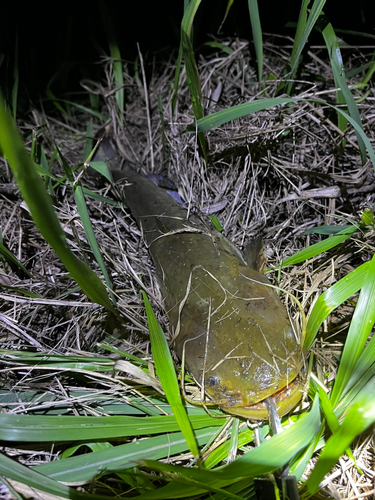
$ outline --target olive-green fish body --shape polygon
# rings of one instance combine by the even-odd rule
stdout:
[[[142,230],[144,239],[155,264],[157,275],[174,340],[172,345],[181,359],[184,354],[186,367],[199,384],[203,385],[206,394],[226,412],[252,419],[264,419],[268,417],[268,409],[261,401],[273,395],[279,415],[287,413],[298,403],[302,395],[301,371],[303,360],[300,343],[292,327],[284,306],[264,275],[248,266],[237,248],[199,216],[188,213],[185,208],[174,200],[161,188],[129,169],[124,171],[112,171],[115,180],[125,179],[126,183],[122,189],[125,201]]]

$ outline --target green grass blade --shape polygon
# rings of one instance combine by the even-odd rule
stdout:
[[[115,94],[115,98],[119,108],[120,112],[120,120],[123,121],[124,101],[124,90],[123,71],[120,51],[118,45],[114,41],[110,41],[109,44],[111,57],[113,60],[113,74],[115,82],[117,89]]]
[[[164,432],[162,435],[116,446],[107,450],[71,457],[66,459],[43,464],[33,467],[33,470],[37,471],[51,478],[61,481],[78,482],[92,480],[96,475],[100,474],[126,470],[138,466],[140,461],[146,457],[156,460],[167,458],[175,454],[186,452],[188,449],[185,438],[181,432],[171,433]],[[197,442],[201,445],[205,444],[212,436],[216,431],[216,429],[202,429],[196,431]]]
[[[11,117],[5,105],[4,99],[0,95],[0,147],[9,162],[23,197],[39,230],[45,239],[49,243],[77,283],[90,300],[103,306],[115,313],[115,309],[108,297],[105,287],[95,273],[72,253],[66,241],[64,233],[53,208],[52,202],[34,168],[34,164],[25,149]]]
[[[365,68],[367,69],[368,67],[368,70],[366,74],[360,83],[358,84],[357,85],[358,88],[362,88],[368,85],[372,77],[375,72],[375,61],[373,61],[371,62],[367,64],[369,65]],[[348,76],[349,78],[349,73]]]
[[[88,115],[98,119],[102,122],[104,122],[109,118],[99,112],[88,107],[80,104],[73,101],[58,98],[53,94],[51,90],[47,89],[46,93],[48,98],[63,115],[70,115],[60,104],[61,103],[67,104],[69,106],[73,106],[84,113]]]
[[[297,70],[300,57],[312,30],[322,11],[326,0],[315,0],[309,12],[308,18],[306,18],[307,11],[307,7],[310,2],[305,0],[302,4],[295,37],[290,62],[290,69],[291,67],[289,78],[293,80]],[[292,87],[292,82],[290,81],[287,92],[289,95]]]
[[[369,263],[364,263],[332,286],[321,295],[320,296],[314,306],[307,323],[305,346],[304,346],[307,350],[311,345],[321,325],[333,310],[353,295],[362,287],[369,268]]]
[[[85,233],[91,249],[98,264],[102,272],[108,288],[109,290],[109,294],[111,298],[113,303],[116,304],[115,296],[112,292],[113,288],[113,285],[109,276],[96,239],[87,207],[84,197],[83,191],[82,187],[79,185],[74,188],[74,197],[77,208]]]
[[[259,14],[258,4],[258,0],[248,0],[248,7],[249,11],[252,30],[255,51],[257,60],[258,72],[258,78],[259,82],[262,81],[263,65],[263,54],[262,31],[261,24]]]
[[[375,391],[375,379],[372,379],[363,391],[360,397],[350,408],[346,417],[343,423],[338,430],[330,437],[325,446],[313,471],[306,484],[308,491],[312,494],[318,490],[320,481],[322,480],[325,474],[329,472],[339,458],[349,446],[355,437],[368,428],[375,420],[375,401],[374,397]]]
[[[102,349],[114,353],[118,356],[119,356],[130,359],[131,360],[136,364],[140,366],[142,366],[146,368],[148,367],[148,361],[139,358],[125,351],[124,350],[107,343],[98,343],[97,346]]]
[[[28,290],[23,289],[16,287],[5,285],[0,285],[2,289],[3,288],[11,291],[14,293],[18,293],[27,297],[32,298],[41,298],[41,296],[32,292],[31,292]]]
[[[214,113],[199,120],[195,124],[188,125],[187,130],[190,132],[205,132],[213,128],[218,127],[233,120],[243,117],[249,114],[283,104],[295,103],[300,101],[305,102],[318,102],[334,109],[343,115],[351,124],[363,141],[375,169],[375,155],[374,150],[369,140],[366,136],[358,122],[348,115],[345,111],[319,99],[293,98],[288,98],[278,97],[280,98],[261,99],[242,104]]]
[[[51,101],[58,111],[64,116],[68,115],[68,112],[60,105],[59,100],[48,87],[46,90],[46,95],[49,101]]]
[[[196,499],[202,498],[208,498],[211,500],[218,500],[252,498],[251,496],[247,497],[240,497],[227,493],[231,490],[237,491],[238,481],[224,490],[219,489],[198,481],[187,478],[181,475],[174,476],[174,481],[161,488],[143,495],[136,497],[137,500],[159,500],[176,499],[181,498],[186,499],[192,497]],[[211,492],[220,491],[217,495],[210,494],[209,498],[206,495],[207,491]],[[252,479],[246,478],[246,482],[252,483]],[[242,480],[241,482],[240,489],[243,482]]]
[[[188,86],[191,96],[192,105],[194,114],[196,120],[203,118],[204,112],[202,102],[202,97],[198,71],[197,68],[193,48],[188,34],[181,30],[181,38],[184,58],[185,62],[187,77],[187,82]]]
[[[62,162],[66,175],[69,180],[74,193],[74,197],[78,213],[91,249],[98,264],[102,272],[108,288],[111,299],[114,305],[116,302],[112,290],[113,286],[108,273],[103,259],[100,252],[95,236],[85,200],[84,198],[83,189],[80,183],[76,183],[74,179],[73,173],[65,158],[60,151],[59,148],[56,148]],[[90,151],[88,160],[92,154]]]
[[[231,430],[231,434],[229,446],[228,459],[230,461],[234,460],[237,455],[239,443],[238,436],[238,434],[240,422],[239,418],[235,418],[233,421]]]
[[[357,123],[360,128],[363,129],[359,112],[356,103],[348,86],[347,86],[341,53],[337,38],[332,26],[331,23],[327,23],[322,32],[328,51],[336,86],[340,89],[337,95],[337,103],[340,104],[346,103],[350,115]],[[361,155],[362,161],[364,164],[366,157],[366,148],[361,136],[356,132],[357,140]],[[340,113],[339,114],[338,124],[341,131],[345,131],[347,122],[346,118]]]
[[[291,79],[295,75],[297,64],[298,66],[299,58],[303,49],[303,43],[306,43],[307,39],[303,41],[304,35],[306,28],[307,21],[308,15],[308,5],[310,4],[310,0],[302,0],[301,6],[297,23],[295,36],[294,36],[292,52],[290,58],[290,63],[292,70]],[[288,85],[292,85],[291,81]]]
[[[33,365],[43,366],[45,364],[50,364],[50,366],[55,366],[55,368],[61,367],[68,363],[80,363],[83,368],[85,363],[95,365],[96,363],[110,366],[112,371],[115,360],[108,357],[99,357],[78,355],[76,356],[70,355],[35,353],[28,351],[16,351],[9,349],[0,349],[0,353],[3,357],[8,356],[14,361],[19,361],[23,363],[29,363]],[[100,371],[99,365],[94,370]]]
[[[343,62],[339,45],[337,41],[333,42],[329,45],[330,42],[328,41],[331,37],[327,36],[327,34],[329,27],[333,30],[332,26],[329,23],[323,32],[323,34],[327,47],[331,47],[331,49],[328,49],[331,66],[333,70],[334,79],[335,83],[335,87],[338,89],[336,93],[336,105],[343,106],[347,104],[344,95],[342,88],[343,82],[339,80],[344,80],[344,85],[347,87],[345,80],[342,76],[344,72]],[[337,113],[337,123],[338,127],[344,135],[347,128],[348,123],[346,119],[339,113]],[[346,146],[345,145],[346,141],[344,138],[341,143],[342,147]],[[348,89],[354,105],[356,106],[353,97]],[[362,149],[360,149],[361,153],[362,155]],[[341,69],[338,71],[339,66]]]
[[[119,117],[121,123],[123,122],[124,100],[124,90],[123,71],[120,51],[115,39],[115,28],[113,22],[106,4],[103,0],[99,0],[99,5],[104,27],[106,31],[110,52],[111,57],[113,61],[113,75],[116,87],[115,98],[120,112]]]
[[[86,159],[89,157],[91,152],[93,148],[93,136],[94,138],[93,129],[93,123],[92,119],[90,119],[87,125],[86,132],[86,138],[83,155],[83,158]]]
[[[309,413],[301,416],[294,425],[286,429],[281,433],[264,442],[258,447],[243,455],[220,471],[219,473],[231,478],[240,475],[245,475],[249,474],[255,476],[265,473],[267,469],[271,466],[275,468],[279,467],[281,463],[285,464],[296,454],[308,445],[320,427],[320,421],[319,400],[316,398]]]
[[[106,163],[102,161],[90,161],[89,164],[93,169],[102,175],[112,184],[113,180],[108,167]]]
[[[201,469],[186,469],[182,467],[159,463],[146,460],[145,465],[160,472],[177,473],[202,483],[215,484],[215,486],[222,487],[241,477],[249,476],[253,477],[270,472],[284,465],[294,456],[303,449],[308,446],[320,428],[320,422],[319,399],[316,397],[310,412],[301,416],[296,423],[285,430],[281,433],[264,442],[259,446],[244,454],[228,465],[212,471]]]
[[[108,442],[95,442],[91,443],[85,442],[87,443],[77,445],[70,448],[61,453],[60,457],[61,459],[68,458],[73,455],[81,448],[81,449],[85,447],[89,448],[91,451],[96,452],[113,448],[112,444]]]
[[[339,429],[340,425],[338,419],[338,417],[335,412],[330,399],[329,399],[325,389],[323,385],[317,383],[317,379],[312,379],[310,386],[315,386],[315,389],[319,392],[320,404],[322,410],[330,430],[333,433]],[[354,458],[349,447],[344,451],[346,451],[347,455],[354,460]]]
[[[184,14],[181,25],[181,43],[182,51],[185,63],[187,83],[191,97],[192,106],[195,119],[198,120],[204,117],[204,111],[202,101],[201,85],[200,84],[198,71],[195,59],[193,47],[190,39],[193,21],[201,0],[191,0]],[[204,156],[206,156],[206,149],[204,136],[202,133],[198,133],[198,137]]]
[[[79,493],[73,488],[71,488],[45,476],[13,460],[2,454],[0,454],[0,475],[15,481],[28,485],[29,487],[62,497],[74,500],[104,500],[111,497],[91,495]]]
[[[163,332],[155,316],[147,297],[146,293],[142,291],[143,298],[145,305],[150,335],[151,346],[157,374],[164,390],[168,401],[171,407],[182,432],[186,439],[190,450],[195,457],[199,457],[199,452],[191,425],[185,409],[182,403],[178,382],[173,362],[167,342]]]
[[[214,42],[205,42],[204,45],[209,47],[216,48],[222,50],[225,54],[230,55],[235,51],[230,47],[220,42],[216,42],[212,41]],[[230,3],[231,0],[229,0]]]
[[[303,232],[304,235],[311,234],[333,235],[344,231],[351,230],[353,226],[353,224],[349,224],[351,225],[334,226],[328,225],[323,225],[315,227],[308,229]],[[359,230],[360,229],[364,229],[362,228],[357,226]]]
[[[323,442],[322,437],[326,430],[326,423],[322,421],[320,428],[316,433],[314,437],[306,448],[301,452],[294,458],[293,458],[289,464],[289,475],[294,475],[299,482],[310,460],[315,452],[322,446]]]
[[[214,215],[209,215],[209,219],[210,218],[213,225],[219,232],[222,232],[224,228],[217,217]]]
[[[6,248],[2,242],[0,242],[0,256],[1,256],[7,261],[11,264],[24,272],[28,277],[32,278],[31,274],[28,271],[10,251]]]
[[[341,359],[331,398],[333,407],[340,399],[347,383],[351,376],[356,364],[360,357],[366,342],[375,322],[375,257],[373,257],[368,266],[365,274],[363,284],[350,326]]]
[[[208,469],[212,469],[216,465],[227,458],[230,450],[230,443],[231,442],[227,441],[211,452],[209,456],[205,462],[205,467]],[[254,431],[250,429],[242,429],[239,433],[237,437],[238,441],[238,447],[240,448],[248,444],[254,440]]]
[[[197,132],[206,132],[214,128],[222,125],[231,121],[268,108],[282,104],[296,102],[296,100],[292,98],[273,98],[271,99],[260,99],[245,103],[222,110],[205,117],[192,124],[187,126],[187,131],[194,133]]]
[[[45,184],[46,188],[51,195],[53,196],[54,194],[54,190],[52,182],[52,179],[57,180],[57,178],[51,174],[50,170],[52,163],[49,164],[43,147],[41,145],[40,148],[40,167],[46,172],[42,173],[45,178]]]
[[[12,98],[12,110],[13,118],[16,119],[17,111],[18,92],[19,86],[19,81],[18,58],[19,49],[18,40],[18,33],[16,34],[15,49],[15,55],[13,69],[13,75]]]
[[[66,442],[99,440],[119,438],[131,436],[139,436],[165,433],[167,428],[169,433],[179,431],[179,425],[174,415],[156,416],[144,418],[125,416],[88,417],[62,416],[52,416],[5,414],[0,414],[0,440],[10,442],[18,441],[27,442],[52,442],[57,441]],[[190,415],[191,424],[194,429],[211,428],[223,425],[227,418],[214,418],[206,415]]]
[[[96,200],[96,201],[108,204],[112,206],[119,207],[121,206],[124,207],[123,203],[107,197],[99,195],[99,194],[87,188],[83,187],[82,186],[82,191],[84,195],[88,196]]]
[[[224,24],[229,14],[231,8],[234,2],[234,0],[228,0],[224,16],[219,29],[218,32],[218,34],[221,30],[221,28]],[[215,43],[217,42],[212,42]],[[208,43],[210,43],[209,41]],[[218,41],[217,43],[219,43]]]
[[[181,31],[181,40],[185,65],[187,78],[187,83],[190,93],[193,112],[196,120],[200,120],[204,115],[204,111],[202,101],[202,96],[200,82],[193,49],[189,35],[182,30]],[[205,139],[203,133],[198,133],[198,138],[204,155],[206,154]]]
[[[58,178],[57,178],[52,174],[49,172],[45,170],[44,166],[39,165],[33,161],[34,169],[39,176],[43,176],[45,178],[46,184],[48,184],[48,180],[54,179],[52,180],[58,181]]]
[[[310,383],[310,387],[314,386],[315,390],[319,393],[320,406],[322,410],[324,416],[331,432],[336,432],[339,427],[339,422],[334,412],[334,409],[332,405],[332,401],[329,399],[327,394],[325,390],[322,385],[312,378]]]
[[[375,362],[375,336],[373,336],[361,354],[350,378],[343,392],[343,394],[349,393],[346,399],[351,401],[362,389],[366,384],[370,378],[374,375],[375,371],[374,360]],[[343,404],[342,407],[345,408],[346,404]]]
[[[300,251],[284,260],[281,264],[283,267],[291,265],[294,265],[314,257],[340,244],[351,237],[352,235],[358,229],[354,226],[352,226],[352,230],[344,230],[343,234],[339,233],[318,243],[312,245],[307,248]]]
[[[188,36],[190,36],[194,19],[197,11],[200,5],[202,0],[191,0],[188,5],[184,12],[184,15],[181,24],[181,30],[185,32]]]
[[[339,417],[344,413],[350,404],[352,404],[353,400],[358,397],[370,380],[375,377],[375,367],[374,363],[375,357],[375,351],[373,343],[370,349],[366,348],[363,353],[363,357],[360,358],[354,369],[351,377],[345,387],[339,403],[335,407],[335,414]],[[368,357],[371,360],[368,362]]]
[[[186,498],[190,497],[199,498],[207,498],[207,496],[202,494],[209,492],[210,494],[209,498],[212,500],[213,498],[229,500],[243,500],[243,497],[230,492],[229,488],[224,490],[216,486],[216,484],[207,484],[207,482],[201,482],[195,479],[193,480],[182,475],[177,475],[174,479],[173,483],[167,486],[160,491],[157,490],[153,492],[151,497],[147,497],[154,500],[159,499],[163,500],[167,498]],[[140,500],[146,498],[146,495],[141,497],[136,497]],[[216,492],[216,496],[211,494]]]

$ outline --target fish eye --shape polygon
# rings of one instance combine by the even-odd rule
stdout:
[[[220,378],[216,376],[210,376],[209,379],[209,384],[214,387],[215,387],[219,386],[220,382]]]

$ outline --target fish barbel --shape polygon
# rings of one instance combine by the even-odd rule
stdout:
[[[219,405],[224,412],[259,421],[268,418],[268,406],[262,402],[272,395],[280,417],[296,406],[302,397],[304,380],[302,375],[304,360],[301,344],[291,324],[285,307],[265,276],[247,264],[239,250],[207,221],[196,214],[191,213],[162,189],[131,169],[113,170],[114,157],[104,159],[110,168],[114,181],[122,181],[121,190],[125,202],[142,231],[144,240],[155,264],[157,278],[164,301],[164,308],[169,319],[173,340],[173,347],[180,359],[184,357],[186,368],[213,403]]]

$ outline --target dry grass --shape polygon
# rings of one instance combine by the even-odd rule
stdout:
[[[103,112],[110,116],[123,158],[143,173],[161,173],[172,180],[192,210],[211,211],[212,207],[221,208],[216,214],[224,228],[224,234],[242,250],[257,236],[262,235],[266,242],[269,266],[273,266],[321,237],[303,235],[303,231],[314,226],[358,220],[358,213],[375,202],[375,176],[370,164],[360,165],[354,132],[348,128],[345,150],[340,147],[342,137],[336,126],[333,111],[309,104],[297,104],[249,116],[207,134],[210,154],[207,166],[199,155],[195,136],[183,132],[193,118],[183,72],[176,115],[171,112],[173,65],[169,62],[152,64],[146,88],[132,77],[132,67],[124,65],[126,105],[123,126],[118,119],[110,61],[106,61],[103,82],[85,82],[86,87],[95,88],[102,98]],[[139,278],[146,287],[152,304],[165,331],[168,327],[152,265],[138,228],[126,210],[90,201],[89,206],[97,237],[111,273],[115,289],[126,324],[118,325],[100,308],[90,303],[75,289],[64,268],[39,235],[22,204],[5,163],[0,161],[0,224],[5,244],[32,274],[32,279],[6,265],[0,272],[0,284],[30,291],[42,297],[33,299],[4,288],[0,288],[0,347],[17,352],[25,349],[48,353],[92,355],[98,342],[108,338],[127,351],[150,359],[147,324],[139,292]],[[274,96],[286,56],[278,44],[266,43],[266,67],[275,78],[262,85],[257,83],[247,43],[237,40],[226,40],[234,51],[230,57],[221,53],[200,58],[199,69],[207,113],[259,97]],[[71,387],[79,388],[79,380],[66,373],[26,366],[8,356],[1,361],[1,385],[11,393],[37,391],[41,400],[8,404],[7,411],[21,413],[45,407],[68,408],[69,413],[93,415],[104,414],[91,398],[70,398]],[[374,240],[371,233],[327,256],[320,256],[298,267],[282,269],[278,285],[296,294],[308,312],[322,291],[373,254]],[[48,116],[35,108],[26,121],[20,124],[22,131],[37,133],[48,157],[56,143],[73,166],[81,162],[88,116],[73,108],[69,117]],[[373,498],[374,473],[373,436],[371,432],[357,440],[352,451],[362,474],[346,456],[342,458],[321,487],[333,498]],[[330,318],[313,349],[315,356],[315,370],[326,375],[327,385],[334,379],[337,361],[353,306],[349,303]],[[334,103],[333,83],[324,50],[315,47],[310,52],[295,88],[297,94],[314,94]],[[61,186],[56,192],[55,206],[71,245],[79,255],[93,260],[69,190]],[[127,376],[119,380],[93,372],[90,379],[85,379],[84,386],[111,400],[137,396],[132,384],[127,385]],[[368,96],[359,105],[365,133],[374,142],[375,119],[374,108],[375,92],[370,87]],[[30,465],[55,459],[55,450],[49,453],[7,448],[7,453]],[[367,54],[356,48],[345,63],[357,66],[366,60]],[[159,96],[162,102],[165,127],[163,134],[157,102]],[[63,174],[56,161],[52,172]],[[93,187],[93,181],[85,177],[85,184]],[[145,91],[150,105],[146,110]],[[268,276],[276,282],[276,272]],[[352,88],[354,95],[364,92]]]

